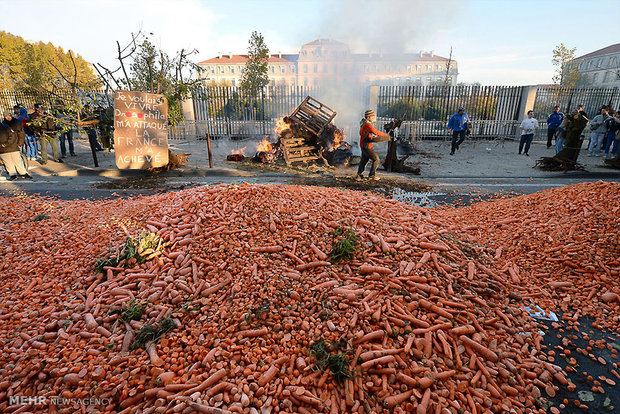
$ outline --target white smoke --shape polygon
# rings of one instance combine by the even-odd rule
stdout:
[[[438,41],[439,33],[447,33],[443,29],[460,14],[463,6],[456,0],[445,0],[440,3],[424,0],[390,0],[386,1],[368,0],[343,0],[332,4],[325,11],[325,18],[320,28],[320,34],[348,44],[352,53],[368,53],[390,55],[391,60],[410,60],[404,53],[416,53],[421,50],[431,50]],[[320,96],[314,97],[338,113],[334,122],[341,130],[346,128],[347,140],[351,145],[359,141],[359,123],[366,109],[366,94],[368,90],[368,84],[362,84],[357,77],[353,76],[342,81],[334,82],[324,82]],[[444,54],[448,55],[450,51],[437,51]]]

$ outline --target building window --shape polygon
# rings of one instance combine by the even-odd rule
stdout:
[[[437,70],[439,71],[443,70],[442,67],[442,65],[437,65]]]
[[[318,86],[318,78],[314,78],[313,82],[314,86]]]
[[[308,65],[306,64],[304,64],[303,70],[304,68],[304,73],[308,73]]]
[[[214,74],[215,72],[215,68],[216,67],[212,66],[210,68],[211,73]]]
[[[430,85],[432,83],[432,79],[431,77],[427,77],[426,79],[426,83]]]
[[[308,78],[304,79],[304,86],[307,87],[308,85],[308,79],[306,79]]]
[[[598,73],[594,73],[593,78],[593,83],[597,83],[598,79]]]
[[[422,71],[422,65],[416,65],[416,70],[418,73]]]
[[[270,66],[271,73],[275,73],[275,67],[274,66]]]
[[[337,65],[338,64],[333,64],[332,66],[332,70],[335,74],[336,73],[338,72]]]
[[[426,66],[426,70],[428,71],[432,71],[432,65],[428,64]]]
[[[318,73],[318,64],[314,64],[313,69],[314,73]]]
[[[243,67],[241,67],[240,72],[243,73],[245,72],[245,68]]]
[[[295,66],[290,66],[290,69],[292,73],[295,73]]]
[[[285,66],[281,65],[280,67],[281,71],[281,73],[285,73]]]
[[[412,67],[411,65],[407,65],[407,72],[411,73],[412,71]]]
[[[324,73],[328,73],[328,66],[329,65],[325,64],[323,66],[323,71]]]
[[[233,73],[235,73],[235,67],[233,66],[228,67],[230,68],[230,72]]]
[[[236,87],[236,80],[234,79],[231,80],[233,88],[235,85]]]

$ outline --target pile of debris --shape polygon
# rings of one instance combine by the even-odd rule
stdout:
[[[265,137],[258,146],[252,161],[258,163],[272,163],[283,160],[287,166],[291,166],[300,164],[307,165],[314,163],[326,166],[348,166],[352,157],[351,146],[346,142],[344,131],[336,127],[332,122],[336,115],[335,111],[309,96],[294,110],[291,115],[277,121],[275,131],[277,142],[271,142]],[[245,157],[242,152],[234,152],[227,157],[227,161],[243,161]]]

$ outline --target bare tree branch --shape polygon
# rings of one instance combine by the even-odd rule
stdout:
[[[77,85],[77,67],[74,59],[72,55],[71,51],[69,51],[69,55],[72,63],[73,64],[74,72],[74,85]]]
[[[449,76],[452,64],[453,49],[451,45],[448,61],[446,67],[446,71],[445,75],[444,86],[449,86]]]
[[[122,89],[119,83],[116,79],[114,75],[114,73],[118,72],[120,69],[120,67],[113,71],[110,71],[110,70],[99,63],[97,65],[99,65],[105,72],[107,76],[109,76],[116,85],[117,89]],[[99,73],[101,73],[97,68],[96,66],[95,67]],[[110,88],[113,89],[115,88]]]
[[[128,88],[131,89],[131,86],[128,75],[125,68],[123,60],[128,56],[123,57],[120,44],[117,40],[118,55],[117,59],[119,60],[122,70],[124,74],[127,85]]]
[[[60,70],[52,61],[48,59],[48,61],[54,68],[59,74],[66,83],[72,86],[76,85],[75,84],[68,80],[64,74]]]

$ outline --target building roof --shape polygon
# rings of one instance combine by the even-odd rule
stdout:
[[[342,42],[337,41],[330,38],[331,39],[325,39],[319,38],[315,40],[302,45],[302,49],[305,46],[313,46],[330,44],[333,45],[347,46],[348,48],[348,45]]]
[[[433,54],[429,53],[415,53],[393,54],[386,54],[373,53],[369,54],[351,54],[356,60],[371,61],[379,61],[396,62],[400,61],[409,63],[410,62],[421,61],[425,62],[430,61],[448,61],[448,58]],[[456,62],[454,58],[452,62]]]
[[[583,59],[588,58],[599,56],[616,53],[620,53],[620,43],[617,43],[598,50],[592,52],[582,56],[575,58],[575,60]]]
[[[248,55],[232,55],[232,57],[228,54],[219,57],[215,57],[199,62],[199,64],[233,64],[244,63],[248,61]],[[281,54],[281,58],[279,54],[272,54],[268,61],[270,63],[292,63],[296,62],[298,58],[298,54]]]

